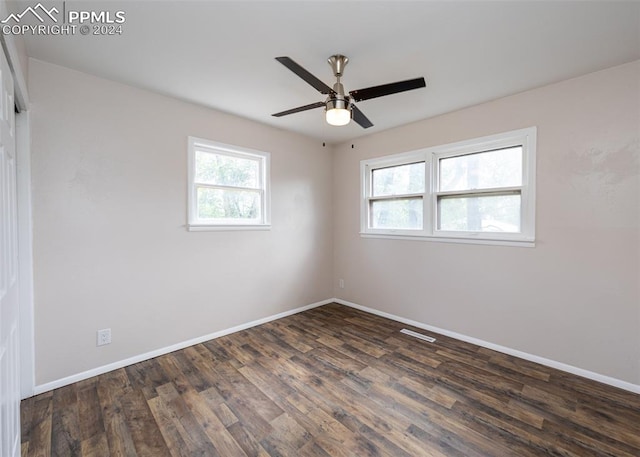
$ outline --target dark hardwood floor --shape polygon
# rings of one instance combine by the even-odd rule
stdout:
[[[49,456],[231,456],[471,456],[640,456],[640,396],[526,361],[435,334],[436,343],[428,343],[398,332],[408,326],[333,303],[124,368],[22,401],[22,457]]]

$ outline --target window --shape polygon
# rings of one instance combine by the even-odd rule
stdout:
[[[252,229],[269,228],[269,154],[192,137],[189,137],[188,151],[189,157],[189,230],[234,229]]]
[[[376,229],[390,229],[423,230],[423,206],[425,187],[425,161],[420,162],[401,164],[371,169],[371,198],[369,199],[370,227]]]
[[[536,128],[530,128],[468,141],[374,159],[361,161],[362,189],[361,229],[363,236],[414,238],[440,241],[481,242],[479,243],[533,245],[535,228],[535,158]]]

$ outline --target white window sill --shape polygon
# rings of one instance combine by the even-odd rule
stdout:
[[[445,243],[472,244],[510,246],[531,248],[535,247],[535,240],[522,240],[490,239],[484,238],[432,236],[404,234],[380,233],[359,232],[362,238],[392,239],[397,240],[422,241]]]
[[[194,224],[190,224],[186,226],[188,231],[254,231],[266,231],[271,230],[271,224],[262,224],[240,225],[210,225]]]

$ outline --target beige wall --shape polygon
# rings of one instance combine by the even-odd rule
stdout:
[[[32,129],[32,169],[34,232],[36,385],[39,385],[140,354],[322,300],[332,296],[331,152],[316,141],[194,105],[31,59],[29,69]],[[186,232],[187,139],[189,135],[271,152],[272,231]],[[96,348],[96,330],[112,328],[113,344]]]
[[[346,288],[334,288],[335,296],[358,304],[640,385],[640,139],[640,62],[635,62],[376,134],[337,147],[334,154],[334,286],[343,277]],[[364,239],[359,236],[359,160],[453,142],[531,126],[538,127],[537,170],[537,247],[527,248],[376,239]]]
[[[35,296],[36,384],[42,384],[220,330],[335,296],[352,302],[640,385],[640,144],[640,61],[366,137],[330,150],[309,139],[228,115],[31,59],[29,66],[32,130]],[[467,139],[530,126],[538,126],[537,247],[525,248],[359,238],[359,160]],[[186,232],[186,138],[188,134],[272,153],[272,231],[256,232]],[[99,348],[95,347],[96,329],[112,327],[113,344]],[[337,287],[339,277],[345,280],[344,290]]]

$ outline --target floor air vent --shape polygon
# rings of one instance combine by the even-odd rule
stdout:
[[[400,332],[428,342],[432,343],[436,341],[436,339],[432,337],[425,335],[406,329],[401,329]]]

